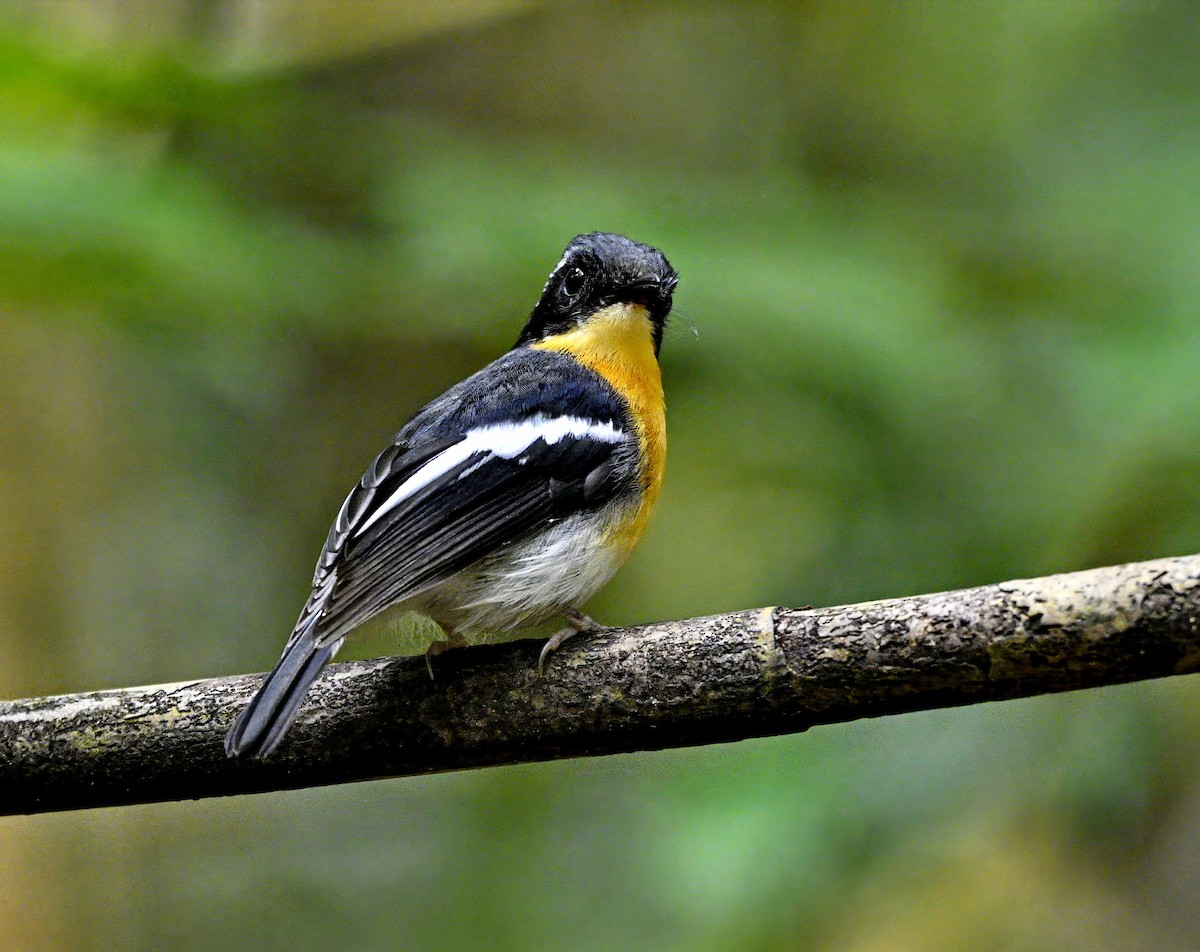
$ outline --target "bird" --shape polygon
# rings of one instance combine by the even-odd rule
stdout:
[[[614,233],[592,232],[570,240],[511,350],[421,408],[370,465],[340,507],[316,564],[312,590],[278,662],[233,724],[224,744],[228,757],[266,757],[276,749],[295,720],[308,689],[354,628],[388,610],[416,611],[435,621],[444,634],[425,653],[432,678],[434,655],[465,643],[464,631],[494,635],[563,618],[568,625],[548,639],[538,659],[539,672],[552,652],[576,632],[601,628],[579,608],[614,575],[641,538],[661,492],[666,452],[665,401],[658,357],[679,276],[658,249]]]

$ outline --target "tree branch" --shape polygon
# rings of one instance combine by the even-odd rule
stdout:
[[[246,793],[513,763],[711,743],[804,730],[815,724],[1104,685],[1200,670],[1200,555],[1160,560],[936,594],[823,609],[766,609],[578,636],[551,658],[544,678],[535,671],[540,641],[456,650],[438,658],[438,681],[430,683],[422,659],[398,658],[332,665],[314,687],[297,723],[277,753],[264,761],[227,761],[222,737],[258,682],[254,675],[0,703],[0,814],[23,813]]]

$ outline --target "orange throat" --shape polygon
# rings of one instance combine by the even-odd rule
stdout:
[[[661,491],[666,455],[665,403],[660,368],[654,352],[652,326],[645,307],[635,304],[613,304],[589,318],[583,326],[533,344],[533,348],[566,353],[607,380],[628,404],[640,445],[642,496],[632,518],[622,519],[612,538],[612,543],[631,551],[641,537]]]

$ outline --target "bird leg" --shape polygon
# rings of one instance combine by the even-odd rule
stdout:
[[[431,681],[435,680],[433,665],[433,658],[449,649],[463,647],[466,643],[465,638],[456,631],[443,630],[447,636],[443,639],[434,640],[428,647],[425,653],[425,657],[427,668]]]
[[[554,652],[568,639],[581,632],[588,632],[600,630],[605,627],[577,609],[569,608],[563,612],[564,619],[568,622],[568,626],[550,636],[541,650],[538,661],[539,676],[544,673],[544,667],[547,657]]]

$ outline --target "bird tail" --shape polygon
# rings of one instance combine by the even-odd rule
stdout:
[[[343,638],[328,644],[320,644],[313,635],[318,613],[311,614],[306,625],[302,623],[288,643],[281,658],[236,720],[225,741],[225,751],[229,757],[266,757],[276,748],[298,715],[300,706],[312,683],[341,646]]]

